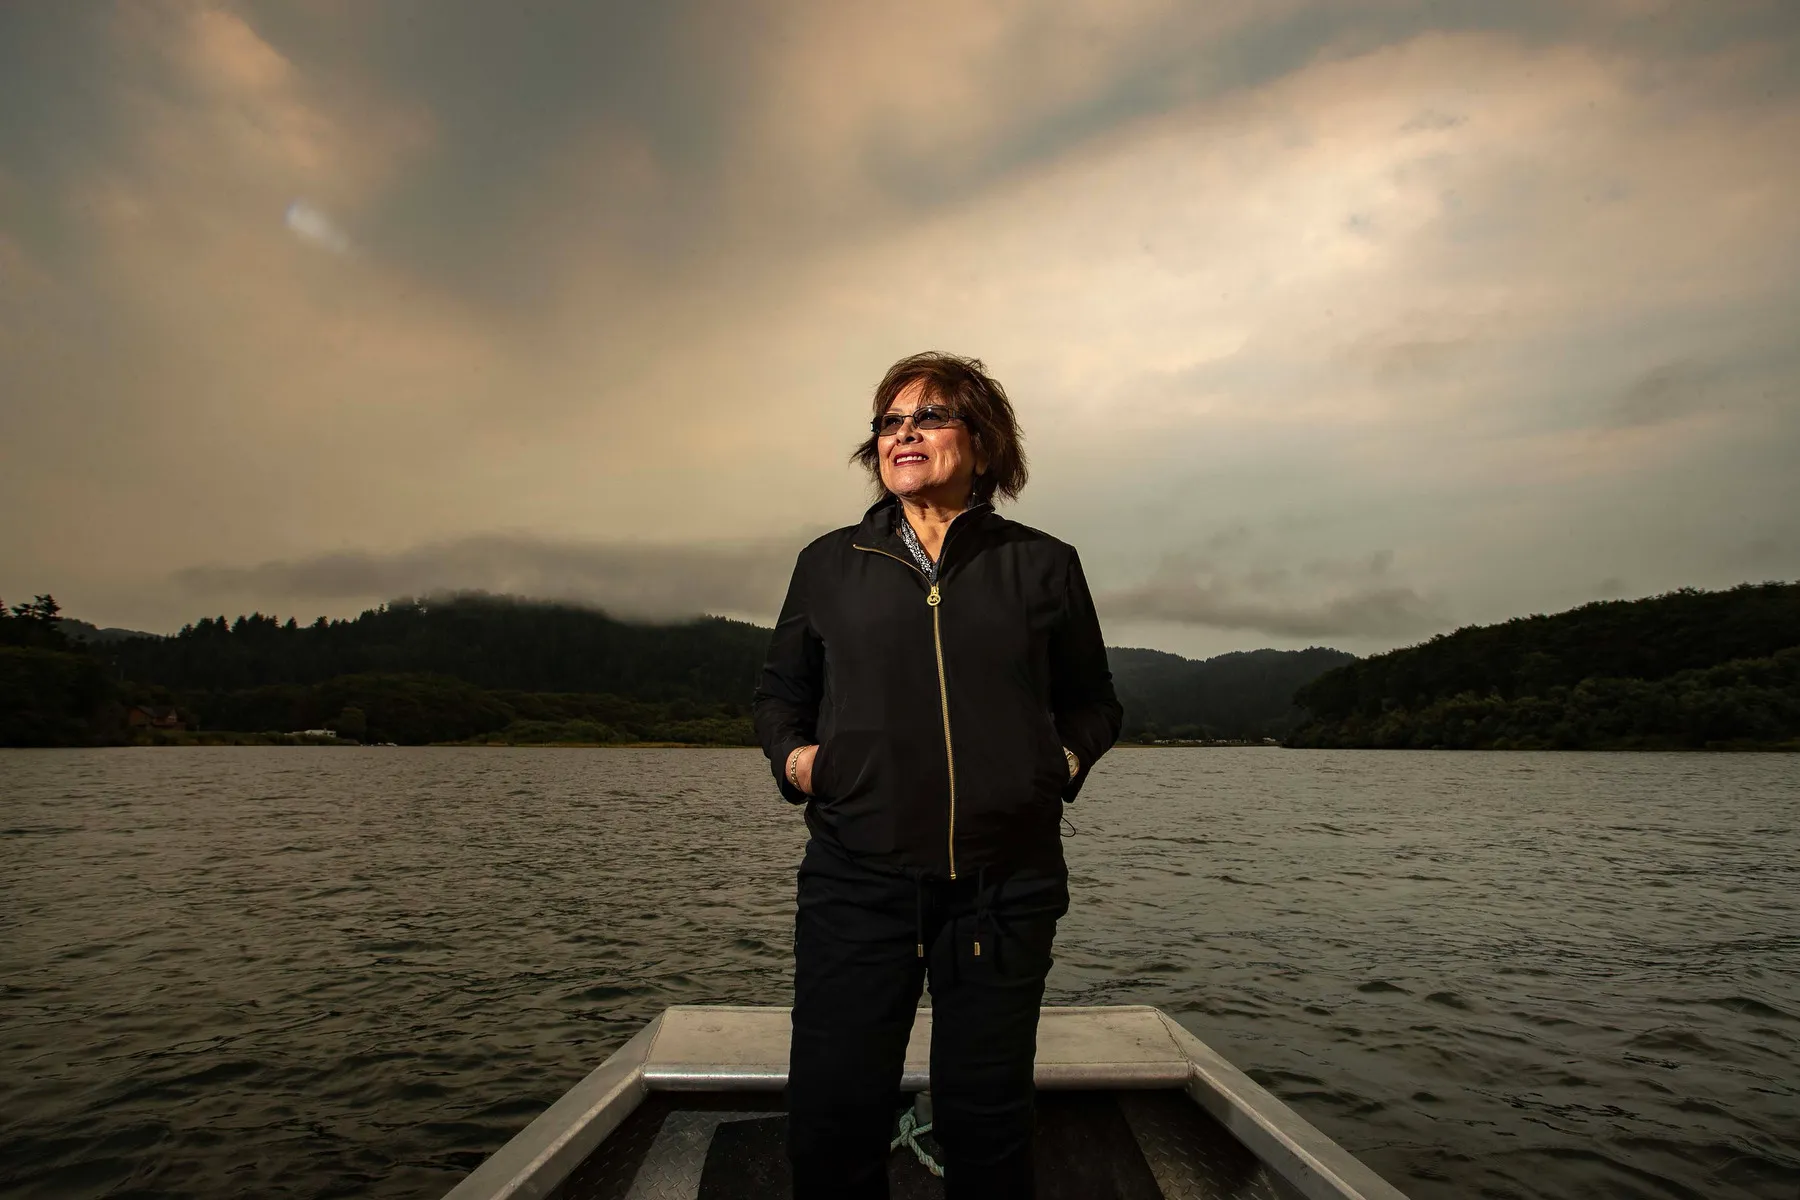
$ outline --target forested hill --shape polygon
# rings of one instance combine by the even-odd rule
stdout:
[[[394,602],[353,619],[302,624],[261,615],[204,619],[171,637],[130,637],[64,620],[48,596],[0,612],[0,746],[100,743],[212,732],[244,734],[329,727],[364,741],[630,742],[750,743],[749,701],[769,633],[754,625],[712,618],[672,625],[638,625],[568,605],[486,596]],[[1198,662],[1148,649],[1111,649],[1109,655],[1126,713],[1125,739],[1249,739],[1287,734],[1290,746],[1634,748],[1800,745],[1800,584],[1762,584],[1715,593],[1686,590],[1642,601],[1604,603],[1457,632],[1363,661],[1330,649],[1242,652]]]
[[[1315,679],[1295,697],[1310,717],[1289,743],[1306,746],[1451,748],[1665,748],[1800,744],[1800,584],[1765,583],[1716,592],[1687,589],[1643,600],[1594,603],[1556,615],[1538,615],[1489,626],[1464,628],[1417,646],[1346,664]]]
[[[258,614],[202,619],[170,637],[124,636],[61,617],[52,600],[0,625],[0,745],[161,739],[155,718],[182,735],[195,732],[246,734],[330,727],[360,740],[411,743],[448,741],[565,742],[671,741],[742,745],[752,741],[748,708],[770,633],[764,627],[712,618],[670,625],[627,624],[590,609],[505,597],[469,595],[428,601],[400,600],[348,620],[301,623]],[[1291,730],[1299,714],[1290,701],[1295,687],[1349,657],[1333,650],[1257,651],[1198,662],[1150,650],[1111,650],[1110,655],[1127,711],[1126,738],[1260,738]]]
[[[351,619],[301,625],[260,614],[201,620],[169,638],[140,638],[110,643],[103,650],[127,678],[183,690],[223,691],[277,684],[314,684],[345,675],[423,673],[447,676],[482,688],[538,692],[605,693],[659,702],[682,699],[702,704],[747,704],[767,646],[768,629],[715,617],[668,625],[632,624],[586,608],[506,597],[467,595],[441,600],[399,600]]]
[[[714,617],[667,625],[632,624],[586,608],[506,597],[467,595],[447,599],[397,601],[351,619],[300,624],[262,615],[201,620],[169,638],[136,638],[93,648],[143,698],[178,711],[184,724],[199,730],[244,733],[326,727],[360,740],[413,744],[451,741],[750,744],[749,701],[767,644],[768,630]]]
[[[1298,688],[1331,669],[1355,660],[1353,655],[1333,649],[1313,648],[1300,651],[1261,650],[1231,653],[1204,660],[1192,660],[1152,649],[1110,648],[1107,656],[1125,713],[1123,737],[1137,742],[1164,739],[1252,739],[1279,737],[1292,731],[1304,715],[1292,700]]]

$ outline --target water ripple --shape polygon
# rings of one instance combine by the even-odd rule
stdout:
[[[0,753],[0,1112],[0,1191],[9,1196],[414,1196],[439,1194],[668,1003],[786,1003],[800,816],[775,798],[761,757],[743,751],[222,749]],[[1776,756],[1492,755],[1142,750],[1112,756],[1071,813],[1082,833],[1068,842],[1075,907],[1060,929],[1050,1003],[1158,1003],[1415,1197],[1794,1197],[1800,1189],[1800,838],[1794,819],[1800,760]]]

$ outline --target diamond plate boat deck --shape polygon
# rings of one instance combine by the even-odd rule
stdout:
[[[1038,1097],[1037,1171],[1040,1200],[1405,1200],[1401,1193],[1158,1009],[1144,1006],[1043,1009],[1036,1062]],[[745,1200],[788,1195],[782,1089],[786,1083],[789,1015],[785,1008],[678,1006],[666,1010],[452,1190],[445,1200]],[[895,1200],[943,1196],[942,1185],[903,1146],[889,1158],[890,1190]],[[931,1010],[920,1009],[908,1049],[901,1090],[916,1093],[927,1089]]]

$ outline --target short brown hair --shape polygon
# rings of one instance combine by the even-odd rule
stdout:
[[[1022,434],[1006,392],[979,359],[929,351],[904,357],[888,369],[873,395],[872,416],[884,414],[898,395],[914,382],[922,382],[925,397],[953,408],[964,423],[979,452],[987,459],[987,468],[974,477],[972,500],[979,503],[1015,499],[1026,483],[1028,474]],[[877,497],[888,494],[880,476],[879,437],[872,433],[850,456],[871,472]]]

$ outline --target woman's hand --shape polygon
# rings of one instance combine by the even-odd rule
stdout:
[[[813,795],[812,767],[820,746],[815,744],[799,748],[792,753],[788,766],[789,780],[803,793],[809,797]]]

